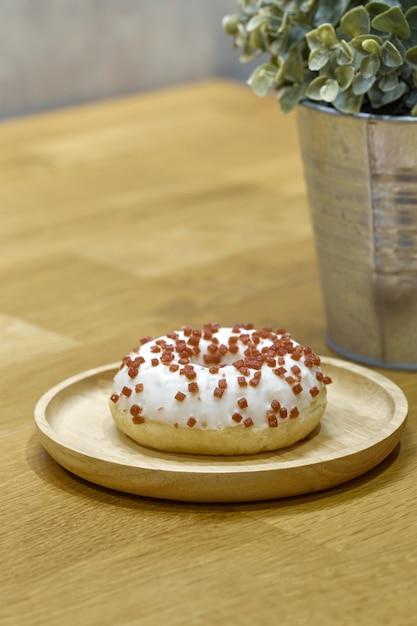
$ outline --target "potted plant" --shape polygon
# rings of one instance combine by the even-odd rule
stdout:
[[[242,51],[241,61],[251,61],[265,55],[265,62],[256,67],[248,81],[257,95],[263,96],[275,89],[283,113],[296,112],[327,321],[327,340],[331,347],[348,358],[380,366],[417,369],[417,2],[408,0],[390,0],[363,2],[351,0],[239,0],[239,12],[224,18],[223,27]]]

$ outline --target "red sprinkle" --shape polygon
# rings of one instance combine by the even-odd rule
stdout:
[[[138,416],[142,412],[142,408],[138,405],[137,404],[133,404],[130,408],[130,412],[133,417]]]
[[[299,411],[298,407],[295,406],[290,409],[290,418],[294,418],[298,417],[299,413]]]
[[[192,334],[188,340],[188,344],[192,346],[198,346],[200,342],[200,337]]]
[[[180,391],[178,391],[175,396],[175,399],[180,402],[184,401],[185,397],[186,399],[186,394]]]
[[[245,397],[241,397],[237,402],[238,405],[241,409],[246,408],[248,407],[248,403],[246,398]]]
[[[296,395],[300,394],[303,390],[302,385],[300,383],[296,383],[292,388],[293,393]]]
[[[213,392],[213,396],[219,398],[221,398],[223,395],[224,391],[225,390],[218,387],[216,387]]]
[[[112,394],[111,398],[110,398],[113,403],[117,403],[118,399],[119,399],[119,395],[115,393],[116,394]]]
[[[243,421],[245,427],[251,427],[255,424],[254,423],[251,417],[249,417],[245,419],[244,422]]]
[[[239,376],[237,377],[238,385],[242,387],[244,386],[247,386],[247,381],[245,377],[243,376]]]
[[[281,377],[285,375],[287,372],[286,368],[281,366],[281,367],[278,368],[272,371],[276,374],[276,375]]]
[[[124,386],[121,392],[121,393],[127,397],[129,397],[132,393],[132,389],[126,386]]]
[[[130,378],[134,378],[136,377],[138,373],[138,369],[135,369],[137,368],[131,366],[128,370],[128,374]]]
[[[196,382],[190,382],[188,385],[188,391],[194,393],[192,392],[197,392],[199,389],[198,383]]]
[[[267,412],[267,417],[269,426],[273,428],[274,428],[278,427],[278,422],[277,418],[273,412]]]
[[[187,421],[187,425],[191,428],[194,427],[197,421],[194,417],[190,417]]]
[[[135,388],[135,392],[138,393],[142,392],[144,387],[143,384],[144,383],[139,383],[137,384],[136,384]]]
[[[236,411],[232,416],[232,420],[233,420],[238,423],[244,418],[238,413]]]
[[[186,365],[180,373],[184,373],[187,379],[192,380],[193,380],[196,378],[197,374],[194,369],[192,365]]]
[[[279,402],[277,400],[273,400],[271,403],[271,407],[273,411],[277,413],[280,410],[281,406]]]
[[[158,365],[159,365],[159,359],[157,358],[152,358],[151,361],[152,366],[154,367]]]
[[[141,415],[137,415],[132,418],[132,422],[135,424],[141,424],[145,422],[145,418]]]
[[[315,387],[310,388],[309,392],[310,394],[313,398],[317,396],[320,392],[320,391],[317,386],[313,386]]]
[[[199,335],[193,333],[189,339],[187,343],[191,346],[199,346],[197,345],[201,342],[200,341],[201,334]]]
[[[324,376],[323,381],[324,384],[327,385],[332,383],[332,379],[328,376]]]
[[[212,355],[206,354],[203,355],[203,360],[206,365],[216,364],[220,363],[221,359],[221,355],[217,354]]]

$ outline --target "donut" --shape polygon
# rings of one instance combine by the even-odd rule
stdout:
[[[158,338],[145,337],[122,361],[114,379],[109,405],[114,422],[120,430],[140,445],[162,451],[194,454],[225,455],[255,454],[289,446],[305,438],[318,425],[326,407],[326,387],[332,380],[321,371],[319,356],[293,339],[291,334],[282,329],[263,328],[257,331],[252,324],[237,324],[230,328],[211,323],[197,329],[186,326]]]

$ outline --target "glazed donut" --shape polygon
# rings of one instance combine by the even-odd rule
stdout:
[[[125,356],[114,378],[110,406],[112,416],[119,429],[139,444],[163,451],[199,454],[231,455],[250,454],[286,447],[306,437],[318,425],[326,406],[326,385],[332,381],[321,370],[319,357],[310,349],[294,341],[290,333],[269,328],[256,329],[250,324],[238,324],[231,328],[222,327],[218,324],[207,324],[197,330],[187,326],[156,339],[148,337],[141,340],[141,345]]]

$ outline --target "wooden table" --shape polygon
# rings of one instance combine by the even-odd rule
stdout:
[[[242,85],[224,82],[209,82],[2,123],[0,130],[0,228],[1,504],[1,623],[109,625],[301,624],[412,625],[417,614],[417,374],[388,370],[383,373],[402,387],[410,402],[409,420],[400,445],[381,465],[362,477],[323,492],[281,500],[234,504],[194,504],[131,496],[90,484],[62,469],[41,447],[32,416],[37,399],[54,384],[82,371],[119,360],[143,335],[159,335],[186,323],[195,326],[211,320],[227,325],[242,321],[290,329],[296,338],[324,355],[332,355],[324,342],[325,327],[294,116],[283,117],[273,99],[259,100]]]

